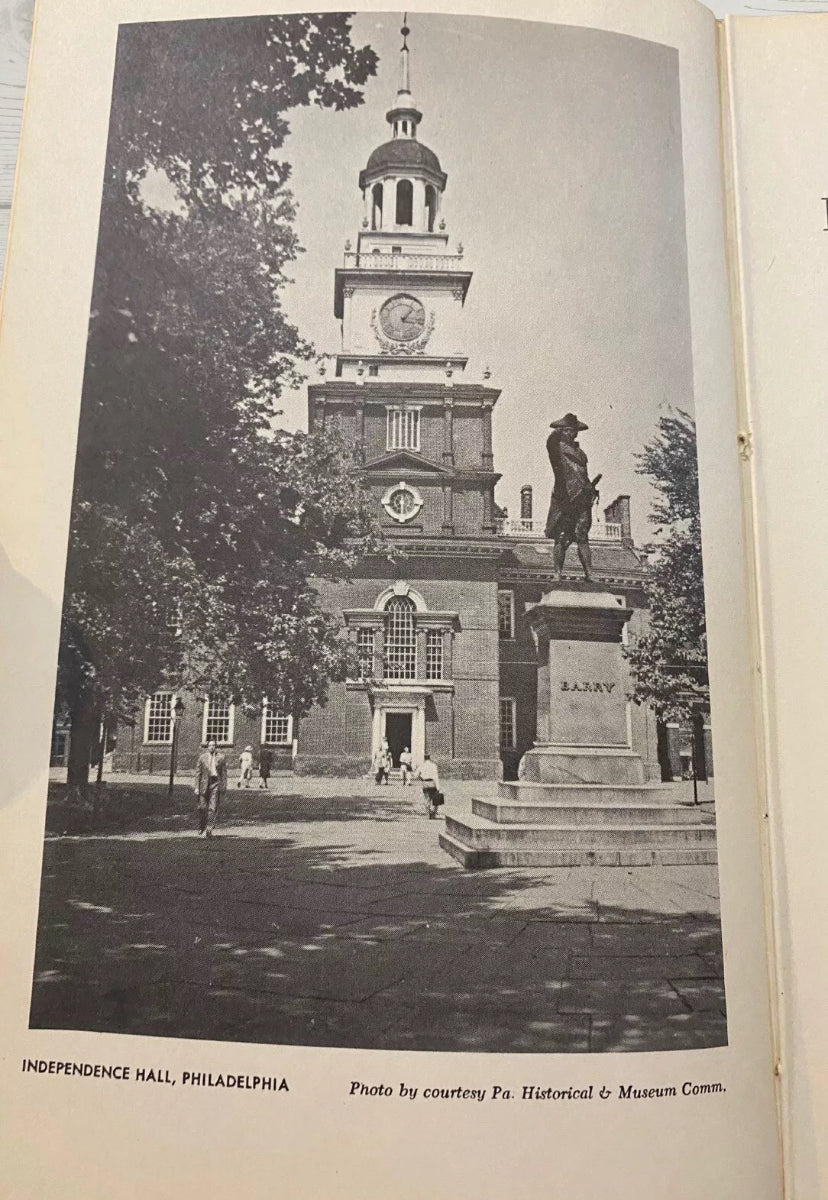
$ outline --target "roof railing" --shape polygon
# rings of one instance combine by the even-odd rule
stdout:
[[[344,266],[348,268],[382,270],[393,269],[435,271],[458,271],[463,269],[463,254],[419,254],[345,251],[344,256]]]
[[[543,537],[545,533],[545,522],[524,518],[517,519],[501,518],[496,523],[496,532],[500,535],[505,537],[535,539]],[[615,541],[620,542],[622,537],[622,527],[618,523],[602,523],[594,524],[590,532],[590,540],[597,541]]]

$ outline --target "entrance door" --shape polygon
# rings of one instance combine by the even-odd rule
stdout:
[[[411,749],[412,743],[412,713],[404,713],[386,712],[385,717],[385,735],[388,741],[394,767],[398,767],[401,752],[406,748]]]

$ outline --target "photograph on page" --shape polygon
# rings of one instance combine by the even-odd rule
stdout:
[[[537,1053],[685,1050],[727,1045],[717,859],[716,793],[702,557],[678,53],[672,46],[596,29],[452,14],[305,14],[123,24],[118,37],[79,423],[58,664],[30,1027],[304,1046]]]

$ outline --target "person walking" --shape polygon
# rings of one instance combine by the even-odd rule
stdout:
[[[259,756],[259,771],[260,781],[259,788],[268,789],[268,782],[272,768],[273,760],[273,751],[267,746],[263,745],[260,749]]]
[[[372,766],[376,785],[388,784],[389,766],[389,758],[384,748],[380,747],[375,754]]]
[[[253,762],[252,745],[247,745],[242,752],[239,758],[239,762],[240,772],[237,787],[242,787],[249,788],[253,772]]]
[[[218,807],[226,792],[227,784],[227,764],[225,754],[217,749],[215,741],[210,741],[198,759],[195,778],[195,794],[198,798],[199,836],[212,837],[217,815]]]
[[[408,786],[410,776],[412,772],[412,756],[409,747],[406,746],[401,753],[399,759],[402,782],[403,786]]]
[[[437,810],[442,801],[439,790],[439,774],[437,766],[428,753],[426,753],[422,764],[416,773],[416,777],[421,780],[423,793],[426,804],[426,809],[429,819],[433,819],[436,815]]]

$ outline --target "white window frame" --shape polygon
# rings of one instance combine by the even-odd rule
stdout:
[[[501,640],[512,641],[515,637],[515,594],[513,589],[498,589],[498,635]],[[501,630],[501,624],[500,620],[501,612],[501,597],[509,596],[509,623],[510,627],[508,635]]]
[[[228,705],[228,735],[227,739],[221,740],[216,739],[216,745],[225,747],[234,745],[235,727],[235,704],[231,701]],[[211,701],[211,697],[206,696],[203,703],[202,730],[201,744],[205,747],[208,743],[207,730]]]
[[[425,659],[424,670],[426,680],[430,682],[443,680],[445,676],[445,654],[443,630],[439,628],[426,629]],[[439,647],[436,656],[439,663],[439,673],[435,674],[431,672],[432,663],[429,651],[431,646]]]
[[[174,714],[175,706],[178,698],[177,693],[160,690],[147,697],[145,701],[143,739],[143,745],[172,745],[173,731],[175,718]],[[155,696],[170,694],[170,708],[169,735],[163,739],[149,739],[150,713],[151,703]]]
[[[416,452],[420,452],[421,438],[421,418],[422,406],[409,405],[392,405],[387,408],[386,447],[387,451],[407,449]]]
[[[517,746],[517,711],[516,698],[509,696],[499,696],[499,734],[500,748],[503,750],[515,750]],[[502,719],[503,707],[507,703],[510,707],[510,716],[512,737],[511,744],[503,740],[503,717]]]
[[[270,707],[266,699],[263,703],[261,728],[260,735],[260,744],[268,747],[283,746],[291,746],[293,741],[293,717],[290,715],[286,716],[280,713],[271,713]],[[267,735],[267,723],[270,716],[279,719],[283,719],[287,721],[287,735],[285,740],[279,742],[268,740]]]
[[[400,596],[392,595],[385,605],[384,650],[383,679],[387,680],[412,681],[418,679],[418,668],[424,669],[424,664],[419,663],[416,615],[417,609],[411,596]],[[392,640],[392,632],[400,633],[404,626],[410,626],[411,638],[404,641]],[[394,612],[407,612],[407,620],[395,616]],[[405,607],[392,607],[396,601],[404,602]],[[393,658],[396,669],[392,671],[390,667]]]
[[[376,629],[372,626],[358,626],[356,630],[355,647],[358,660],[358,667],[357,680],[363,682],[373,678],[376,653]],[[370,651],[370,661],[367,665],[367,673],[363,674],[361,661],[360,636],[367,633],[371,637],[365,640],[371,643],[364,647],[366,658]]]

